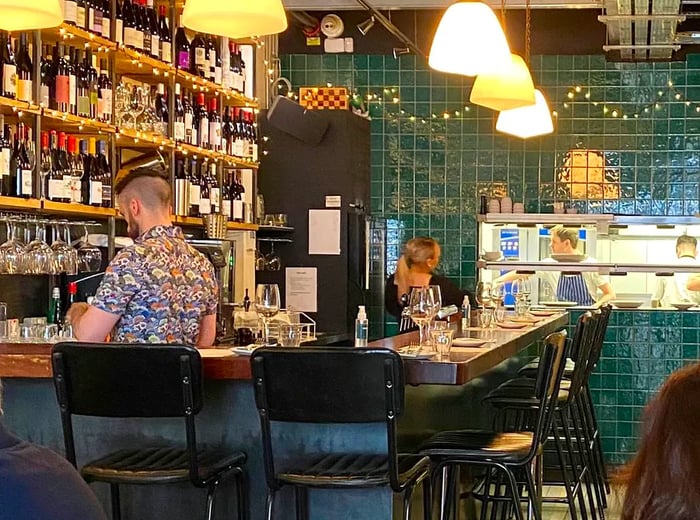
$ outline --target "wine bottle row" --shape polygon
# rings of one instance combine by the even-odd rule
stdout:
[[[220,184],[217,177],[216,164],[209,162],[199,162],[195,159],[177,159],[176,164],[176,171],[174,193],[174,210],[176,215],[181,216],[201,217],[208,214],[217,213],[222,213],[228,221],[237,222],[246,222],[246,215],[244,197],[245,190],[239,172],[234,170],[225,170],[224,181]]]
[[[56,202],[77,203],[99,207],[110,207],[112,174],[108,159],[106,142],[95,138],[83,139],[54,130],[41,132],[41,150],[37,155],[32,137],[32,129],[22,121],[15,126],[4,124],[4,116],[0,115],[0,126],[3,130],[0,142],[0,195],[25,198],[40,197]],[[35,186],[34,167],[39,162],[40,181],[39,186]]]
[[[209,80],[239,93],[245,93],[246,66],[239,46],[225,38],[220,38],[209,35],[196,33],[191,42],[184,28],[179,23],[175,35],[175,46],[174,50],[168,14],[168,5],[160,4],[156,13],[153,0],[121,0],[116,2],[116,12],[112,13],[110,0],[64,0],[64,21],[106,38],[111,38],[111,28],[114,23],[116,42],[131,48],[167,63],[174,63],[179,68]]]

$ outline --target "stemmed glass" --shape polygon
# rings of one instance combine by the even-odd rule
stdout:
[[[271,242],[271,248],[270,252],[265,257],[265,269],[269,271],[279,271],[281,268],[281,259],[279,255],[275,253],[274,246],[274,242]]]
[[[24,248],[24,244],[17,237],[17,229],[16,222],[9,218],[5,219],[7,234],[7,241],[0,246],[0,273],[7,274],[23,274],[22,261]]]
[[[264,344],[269,344],[269,324],[268,319],[279,313],[280,305],[280,296],[278,284],[258,284],[256,290],[255,306],[257,313],[261,315],[263,323]]]
[[[54,252],[45,240],[46,229],[45,228],[45,222],[37,221],[35,224],[35,238],[27,244],[24,251],[25,255],[25,274],[58,274],[58,269],[55,260]]]
[[[87,225],[84,225],[84,236],[81,245],[77,250],[80,272],[86,272],[90,273],[99,271],[102,263],[102,254],[100,249],[96,246],[94,246],[89,243]]]
[[[499,284],[492,287],[491,292],[491,298],[495,306],[495,313],[494,315],[496,322],[500,322],[504,321],[505,316],[505,312],[504,301],[506,294],[506,290],[505,285]]]
[[[430,321],[433,316],[434,306],[433,291],[427,287],[417,287],[412,289],[409,300],[410,317],[416,324],[419,328],[419,346],[423,347],[426,343],[426,336],[425,327]]]
[[[428,336],[433,327],[434,321],[437,315],[442,307],[442,303],[441,290],[439,285],[428,285],[428,290],[432,292],[433,300],[433,311],[428,327]]]
[[[68,225],[64,223],[58,222],[53,224],[53,239],[51,247],[54,253],[59,272],[64,272],[70,275],[78,274],[78,252],[70,246],[70,237]],[[60,229],[61,224],[65,227],[67,241],[61,240]]]

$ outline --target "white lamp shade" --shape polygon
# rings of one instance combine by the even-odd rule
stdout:
[[[433,40],[429,56],[429,67],[439,71],[470,76],[497,71],[508,67],[511,62],[509,47],[501,26],[492,9],[482,2],[457,2],[449,7],[443,15]]]
[[[279,33],[287,29],[287,19],[281,0],[186,0],[181,20],[184,26],[198,32],[213,34],[233,38],[239,38]]]
[[[508,110],[535,104],[535,88],[530,72],[523,59],[515,54],[511,54],[511,66],[500,72],[483,74],[478,75],[473,85],[470,96],[470,102],[479,105],[498,111]]]
[[[551,114],[546,100],[544,96],[537,88],[535,92],[536,104],[509,110],[501,111],[498,117],[495,130],[508,134],[523,138],[533,137],[548,134],[553,132],[553,124]]]
[[[61,24],[63,20],[63,14],[60,0],[0,0],[0,28],[7,31],[23,31],[55,27]]]

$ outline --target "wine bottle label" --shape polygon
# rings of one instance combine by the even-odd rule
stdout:
[[[253,142],[251,146],[251,157],[253,161],[257,162],[258,160],[258,144],[254,142]]]
[[[59,200],[64,198],[63,183],[62,179],[49,179],[48,184],[48,198],[51,200]]]
[[[8,94],[15,95],[16,97],[17,89],[17,80],[16,65],[3,64],[3,91]]]
[[[97,89],[92,89],[89,94],[89,114],[91,118],[96,118],[98,114],[97,112],[98,108],[98,100],[99,98]]]
[[[33,174],[32,170],[20,170],[21,180],[21,195],[31,197],[33,194]]]
[[[243,220],[244,212],[243,201],[236,199],[232,201],[232,209],[233,215],[232,215],[234,220]]]
[[[86,16],[85,8],[81,6],[77,6],[76,15],[76,25],[81,28],[85,28]]]
[[[211,145],[212,149],[216,150],[220,149],[221,145],[221,123],[218,121],[213,121],[209,123],[209,141]]]
[[[199,213],[203,215],[207,214],[211,214],[211,200],[206,198],[200,198],[199,205]]]
[[[71,23],[76,23],[77,11],[77,4],[75,0],[64,0],[63,15],[65,21]]]
[[[98,111],[102,120],[107,121],[111,121],[113,98],[113,93],[112,89],[108,88],[100,89],[100,96],[98,100]]]
[[[31,102],[33,97],[32,94],[32,80],[27,80],[19,79],[17,89],[17,98],[18,100]]]
[[[197,145],[198,143],[198,134],[197,129],[193,126],[191,129],[191,141],[189,141],[190,144]]]
[[[209,142],[210,142],[209,137],[209,123],[208,118],[202,117],[200,121],[198,132],[199,132],[199,146],[203,147],[208,146]]]
[[[88,20],[87,19],[88,24],[87,27],[89,31],[94,32],[95,32],[95,16],[96,12],[94,8],[89,8],[87,12]]]
[[[116,19],[115,22],[115,35],[117,43],[122,44],[124,44],[124,31],[123,20],[121,19]]]
[[[157,59],[161,59],[160,54],[160,39],[158,35],[152,34],[151,35],[151,44],[150,51],[151,55]]]
[[[223,80],[222,73],[223,73],[222,68],[223,67],[217,66],[215,68],[214,82],[219,85],[221,85]]]
[[[123,30],[124,34],[124,44],[127,46],[136,47],[136,29],[132,27],[125,26]]]
[[[189,52],[183,51],[179,51],[177,58],[177,66],[182,69],[186,70],[190,70],[190,56]]]
[[[167,63],[172,63],[172,47],[170,42],[161,41],[160,59]]]
[[[231,201],[227,199],[224,199],[222,203],[222,213],[228,218],[226,219],[230,219],[232,215],[231,212]]]
[[[173,131],[174,135],[174,139],[178,141],[184,141],[186,137],[185,128],[187,124],[183,121],[175,121]]]
[[[69,92],[70,88],[70,80],[68,76],[58,75],[56,78],[56,102],[59,104],[69,104],[70,100],[70,96]]]
[[[9,176],[10,174],[11,150],[10,148],[2,148],[0,152],[0,177]]]
[[[189,200],[188,194],[189,182],[185,179],[175,179],[175,214],[177,215],[184,216],[188,214],[189,210]]]
[[[216,188],[212,187],[211,189],[210,198],[212,208],[219,209],[220,209],[220,188]]]
[[[40,90],[40,104],[44,107],[49,107],[50,101],[50,93],[49,86],[47,85],[41,85]]]
[[[146,54],[151,54],[152,36],[149,32],[142,32],[143,37],[143,47],[142,47]]]
[[[145,36],[143,32],[143,31],[136,29],[135,31],[135,35],[134,39],[135,47],[139,50],[144,50],[145,46]]]
[[[232,87],[231,82],[231,73],[230,69],[226,68],[222,69],[222,85],[224,88],[229,89]]]
[[[190,187],[189,199],[190,201],[190,206],[197,206],[200,204],[201,196],[201,187],[196,184],[191,184]],[[8,171],[9,169],[9,160],[8,162]]]
[[[202,47],[196,47],[195,50],[195,66],[200,73],[205,73],[208,69],[208,63],[206,57],[206,49]]]
[[[78,95],[78,115],[86,117],[89,117],[90,113],[90,98],[86,95]]]
[[[244,140],[239,137],[237,137],[234,144],[234,149],[233,154],[240,157],[243,157],[245,153],[245,144]]]
[[[72,202],[77,203],[82,203],[82,191],[81,178],[72,176],[67,179],[64,176],[64,181],[68,182],[68,188],[70,192],[70,197]]]
[[[89,180],[89,187],[90,191],[89,196],[89,205],[101,205],[103,200],[103,189],[101,181],[97,181]]]
[[[102,187],[102,206],[105,207],[110,207],[111,205],[111,200],[112,186],[109,184],[104,184],[103,182]]]
[[[101,33],[102,37],[103,37],[107,39],[111,38],[111,21],[109,17],[103,16],[102,21]]]
[[[101,35],[102,33],[102,28],[104,17],[103,19],[103,14],[101,10],[93,10],[93,30],[96,34]]]
[[[77,93],[76,89],[77,83],[75,75],[69,75],[69,104],[72,106],[77,106]]]

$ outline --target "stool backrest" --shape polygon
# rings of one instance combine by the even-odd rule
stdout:
[[[388,349],[322,347],[304,348],[286,348],[274,347],[256,349],[251,358],[251,366],[254,383],[256,405],[260,415],[264,452],[266,476],[270,488],[276,488],[271,426],[271,421],[303,423],[384,423],[386,427],[389,462],[389,475],[392,485],[398,487],[398,471],[396,461],[396,420],[403,413],[404,399],[404,377],[402,360],[396,352]]]
[[[586,385],[601,356],[610,317],[612,310],[612,305],[606,305],[599,309],[600,316],[598,321],[598,325],[593,338],[591,342],[591,346],[588,358],[586,359],[584,379],[584,385]]]
[[[587,311],[579,316],[571,346],[571,350],[575,364],[571,379],[571,383],[569,391],[569,400],[572,400],[581,390],[585,381],[586,373],[586,369],[595,340],[601,317],[601,313],[598,309],[591,311]]]
[[[62,419],[67,459],[75,465],[75,455],[72,424],[72,415],[77,415],[120,418],[139,417],[143,418],[184,417],[188,443],[195,450],[196,442],[194,424],[194,417],[202,409],[202,371],[200,354],[195,348],[179,345],[97,344],[65,342],[55,345],[52,352],[53,377]]]

